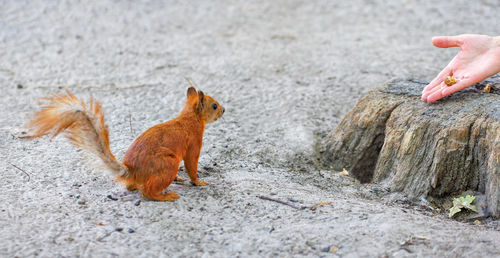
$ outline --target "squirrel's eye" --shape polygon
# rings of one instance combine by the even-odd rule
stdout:
[[[212,107],[215,111],[217,108],[217,104],[213,104]]]

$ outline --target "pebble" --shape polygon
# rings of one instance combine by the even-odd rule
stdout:
[[[333,245],[322,249],[322,252],[335,253],[340,249],[336,246]]]
[[[107,195],[107,198],[113,200],[114,201],[116,201],[119,200],[111,195]]]

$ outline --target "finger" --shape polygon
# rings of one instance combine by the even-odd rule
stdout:
[[[422,93],[421,99],[424,101],[427,101],[428,97],[438,89],[440,88],[440,84],[437,85],[433,88],[426,91]]]
[[[427,97],[427,101],[430,103],[434,102],[444,97],[442,91],[443,93],[443,89],[439,88],[438,88]]]
[[[443,76],[439,76],[437,77],[426,86],[422,92],[422,93],[426,93],[432,91],[435,87],[439,86],[440,83],[443,82],[447,75]]]
[[[430,84],[427,86],[426,87],[422,93],[422,97],[420,98],[424,101],[427,101],[428,96],[429,96],[437,90],[441,88],[443,84],[443,80],[439,80],[441,81],[437,81],[436,84],[431,86],[431,84]]]
[[[444,48],[454,47],[458,47],[462,46],[463,42],[463,37],[461,36],[441,36],[437,37],[433,37],[432,40],[433,45],[437,47]]]
[[[423,101],[427,101],[427,96],[426,96],[423,94],[422,93],[421,100]]]
[[[432,92],[437,88],[435,87],[439,87],[446,77],[447,76],[451,75],[452,71],[452,70],[449,64],[448,66],[443,69],[424,89],[422,93],[422,100],[426,102],[426,98],[430,95],[430,92]]]
[[[452,75],[452,71],[451,64],[453,62],[450,62],[432,81],[424,88],[424,92],[432,90],[434,88],[440,84],[447,76]]]
[[[430,102],[430,103],[440,99],[444,97],[443,96],[442,91],[447,87],[443,82],[441,83],[431,91],[427,93],[426,100],[426,101]]]

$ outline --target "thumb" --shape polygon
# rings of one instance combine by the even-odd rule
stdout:
[[[456,47],[460,47],[463,43],[463,38],[460,36],[440,36],[438,37],[433,37],[432,40],[433,45],[437,47],[443,48]]]

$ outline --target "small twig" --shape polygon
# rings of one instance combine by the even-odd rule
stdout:
[[[12,75],[15,75],[15,71],[14,73],[12,70],[5,68],[0,68],[0,71],[6,72]]]
[[[129,111],[129,124],[132,137],[134,136],[134,134],[132,126],[131,118],[131,114]]]
[[[289,206],[295,209],[299,209],[299,210],[303,208],[301,208],[296,206],[290,203],[279,200],[264,196],[258,196],[258,198],[265,200],[276,202],[281,204]]]
[[[102,237],[98,237],[96,240],[100,242],[101,242],[106,238],[112,234],[114,231],[115,233],[114,229],[113,231],[108,232],[104,235]]]
[[[58,88],[63,88],[61,87],[72,89],[131,89],[135,88],[152,87],[159,85],[157,84],[140,84],[136,85],[127,85],[123,86],[111,85],[106,85],[94,86],[90,85],[84,86],[76,85],[64,86],[56,85],[52,86],[44,85],[34,86],[33,88],[37,89],[40,88],[47,88],[51,89]]]
[[[56,239],[62,235],[62,231],[58,231],[60,232],[57,234],[56,235],[53,239],[52,242],[55,244],[57,244],[56,240],[58,240]]]
[[[31,178],[29,173],[28,173],[24,170],[17,166],[9,162],[10,166],[11,165],[22,172],[28,177],[28,181],[30,181],[30,177]]]

